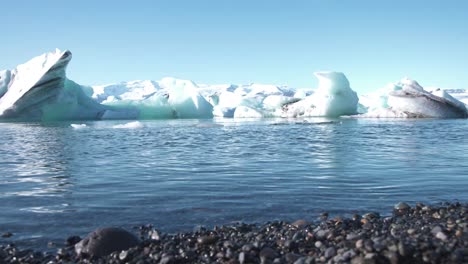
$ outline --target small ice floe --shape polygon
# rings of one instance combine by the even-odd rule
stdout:
[[[113,128],[125,128],[130,129],[143,128],[144,126],[141,122],[137,121],[132,121],[134,122],[130,122],[125,124],[115,125],[111,127]]]
[[[82,129],[87,127],[87,125],[85,124],[71,124],[70,126],[75,129]]]

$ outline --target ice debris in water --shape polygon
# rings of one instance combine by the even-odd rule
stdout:
[[[82,129],[87,127],[87,125],[85,124],[71,124],[70,126],[75,129]]]
[[[116,125],[112,126],[112,128],[123,128],[130,129],[143,128],[144,126],[141,122],[137,121],[133,121],[128,123]]]
[[[318,89],[293,89],[283,86],[260,84],[236,85],[200,85],[188,80],[165,78],[159,81],[135,81],[96,86],[82,86],[66,78],[66,68],[72,57],[71,52],[57,50],[36,57],[12,70],[0,70],[0,118],[19,120],[38,120],[49,121],[53,120],[158,119],[185,118],[240,118],[291,117],[337,117],[341,116],[370,117],[390,117],[395,118],[408,117],[459,118],[467,117],[467,110],[464,102],[468,101],[467,90],[426,90],[414,80],[404,79],[372,94],[358,97],[344,74],[340,72],[318,72],[314,74],[319,80]]]

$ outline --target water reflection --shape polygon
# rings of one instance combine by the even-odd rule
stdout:
[[[2,196],[16,195],[19,196],[62,196],[68,192],[73,184],[69,172],[68,153],[61,129],[46,127],[34,124],[17,124],[14,123],[2,126],[2,139],[0,142],[1,155],[6,158],[0,162],[0,165],[5,173],[2,180],[2,185],[8,185],[7,188],[1,188],[9,191],[2,192]]]

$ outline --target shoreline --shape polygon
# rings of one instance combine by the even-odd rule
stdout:
[[[0,246],[0,263],[163,263],[292,263],[296,264],[307,263],[468,263],[468,203],[453,202],[440,205],[430,206],[418,203],[414,207],[403,203],[396,204],[392,212],[384,212],[389,217],[382,217],[377,213],[368,213],[361,216],[355,215],[349,218],[335,217],[330,219],[324,214],[321,221],[311,222],[304,220],[298,220],[292,223],[277,221],[260,224],[243,224],[227,225],[210,229],[201,228],[193,232],[165,234],[155,229],[151,225],[141,226],[134,235],[140,239],[136,246],[101,256],[86,253],[76,254],[75,245],[82,239],[75,236],[66,239],[66,246],[59,248],[56,253],[34,251],[33,249],[22,249],[10,244]]]

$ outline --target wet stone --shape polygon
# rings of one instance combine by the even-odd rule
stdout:
[[[443,232],[442,231],[438,232],[435,236],[437,236],[435,237],[443,241],[446,241],[447,239],[447,235]]]
[[[442,227],[438,226],[435,226],[431,231],[431,233],[435,235],[436,234],[443,231]]]
[[[363,218],[370,220],[376,219],[380,218],[380,214],[376,212],[370,212],[365,214],[364,213]]]
[[[321,230],[317,231],[315,235],[318,239],[322,239],[326,237],[328,234],[328,230]]]
[[[409,210],[411,208],[407,203],[401,202],[397,204],[394,207],[394,209],[399,210]]]
[[[73,246],[82,240],[81,239],[79,236],[71,236],[67,238],[66,243],[67,246]]]
[[[321,212],[320,218],[321,220],[325,220],[328,219],[329,215],[329,213],[327,212],[323,212],[322,214]]]
[[[6,238],[12,237],[14,235],[10,232],[5,232],[7,233],[3,233],[1,236],[1,237]]]
[[[172,255],[169,255],[162,257],[159,263],[160,264],[165,264],[176,263],[173,261],[175,261],[174,257]]]
[[[297,259],[293,264],[305,264],[306,258],[305,257],[301,257]]]
[[[326,249],[324,254],[325,258],[329,259],[330,258],[336,255],[336,249],[334,247],[330,247]]]
[[[364,240],[362,239],[360,239],[356,241],[355,246],[357,249],[360,249],[364,247]]]
[[[137,245],[138,245],[139,241],[137,237],[131,233],[123,229],[119,228],[112,228],[106,228],[98,229],[89,234],[88,236],[75,245],[75,250],[78,256],[83,253],[94,256],[104,256],[116,251],[126,250]]]
[[[198,238],[197,241],[199,244],[204,245],[209,245],[214,244],[217,240],[217,238],[213,236],[205,236]]]
[[[264,258],[268,260],[272,260],[276,258],[278,255],[276,251],[271,248],[267,247],[266,247],[262,249],[259,254],[261,258]]]
[[[323,246],[323,243],[320,241],[316,241],[314,245],[315,245],[316,248],[319,248]]]
[[[359,235],[355,233],[349,233],[348,235],[347,233],[346,240],[355,240],[360,238],[360,235]]]
[[[122,261],[127,259],[128,255],[128,251],[124,251],[126,250],[122,251],[119,255],[119,259],[122,260]]]
[[[300,255],[293,253],[287,253],[285,256],[285,261],[286,259],[287,263],[293,263],[299,259],[300,257]]]
[[[240,263],[241,264],[245,263],[246,257],[246,253],[244,252],[240,252],[238,258],[238,260]]]
[[[306,221],[302,219],[300,219],[296,221],[291,224],[293,226],[297,228],[302,228],[310,224]]]

